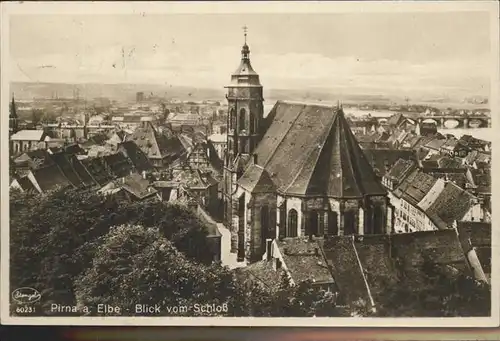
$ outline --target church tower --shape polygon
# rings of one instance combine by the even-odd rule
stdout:
[[[16,107],[16,104],[13,95],[11,105],[10,104],[9,124],[9,134],[11,135],[17,132],[18,130],[18,119]]]
[[[232,193],[234,193],[237,179],[241,176],[244,169],[263,133],[263,89],[258,75],[253,68],[250,61],[250,50],[247,44],[247,30],[244,26],[244,44],[241,51],[241,61],[239,67],[231,76],[231,83],[227,87],[227,93],[226,97],[228,102],[227,134],[226,149],[224,157],[224,220],[231,232],[231,251],[235,252],[238,248],[238,239],[243,241],[232,228],[238,222],[237,205],[232,199]]]

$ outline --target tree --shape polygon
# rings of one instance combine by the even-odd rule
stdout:
[[[103,242],[96,252],[92,265],[76,282],[76,295],[79,306],[95,307],[99,303],[122,307],[124,315],[147,315],[136,309],[136,305],[159,305],[159,315],[215,315],[226,314],[228,310],[207,312],[196,309],[197,306],[212,305],[223,306],[234,295],[233,276],[228,270],[216,264],[205,266],[191,262],[156,228],[147,228],[137,225],[122,225],[111,229],[108,235],[103,238]],[[95,310],[90,314],[96,314]]]
[[[32,123],[35,126],[39,123],[41,122],[45,115],[44,111],[40,109],[34,109],[36,108],[32,109],[31,117]]]
[[[146,227],[158,227],[180,252],[184,253],[188,259],[201,263],[208,263],[213,259],[206,236],[207,232],[205,225],[189,210],[172,204],[153,202],[139,202],[131,204],[112,196],[104,196],[88,191],[60,189],[42,196],[15,192],[11,192],[10,203],[11,287],[16,288],[25,286],[32,287],[43,292],[43,300],[48,305],[53,302],[65,305],[73,305],[75,301],[73,286],[74,279],[91,266],[96,251],[110,227],[127,223],[140,224]]]

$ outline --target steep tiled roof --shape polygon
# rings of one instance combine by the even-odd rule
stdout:
[[[486,193],[491,193],[491,171],[487,169],[470,169],[470,170],[474,183],[477,187],[476,192],[481,193],[488,194]]]
[[[254,193],[273,193],[276,189],[274,184],[270,176],[266,170],[260,166],[253,164],[251,164],[245,171],[238,181],[238,185],[242,187],[248,191]]]
[[[430,231],[425,231],[412,233],[398,234],[391,235],[392,246],[391,249],[392,257],[397,258],[397,266],[404,273],[402,274],[408,281],[408,285],[412,284],[418,289],[424,276],[422,266],[427,261],[442,266],[450,266],[459,270],[467,272],[468,270],[467,262],[456,232],[453,228],[448,230]]]
[[[463,190],[453,183],[449,182],[445,187],[434,203],[426,212],[429,217],[439,229],[445,229],[451,226],[453,222],[461,220],[476,200],[476,198],[471,194]]]
[[[358,254],[352,236],[342,236],[340,237],[332,237],[325,240],[323,245],[324,253],[331,270],[336,285],[347,303],[355,302],[361,300],[367,303],[370,303],[370,292],[365,281],[364,270],[361,266],[358,258]]]
[[[331,106],[300,103],[294,103],[278,101],[270,113],[273,120],[255,151],[258,157],[258,164],[265,168],[279,191],[290,194],[303,195],[324,195],[334,197],[361,197],[365,195],[383,195],[387,192],[380,183],[359,146],[346,121],[342,111]]]
[[[69,157],[68,155],[68,160],[80,179],[83,185],[88,186],[98,185],[98,184],[92,177],[80,160],[74,155],[70,155]]]
[[[149,160],[144,152],[132,141],[127,141],[119,144],[118,150],[124,154],[124,155],[130,159],[136,169],[140,172],[150,170],[153,168]]]
[[[59,186],[64,188],[72,185],[60,170],[56,164],[54,165],[38,169],[32,170],[33,175],[42,192],[46,192],[54,189]]]
[[[134,166],[129,158],[128,158],[121,153],[116,153],[114,154],[103,156],[104,163],[105,162],[113,174],[117,177],[121,177],[125,176],[129,174],[135,170]]]
[[[109,169],[102,158],[86,158],[88,159],[81,160],[81,162],[87,171],[98,184],[102,186],[106,184],[114,178],[114,176]]]
[[[415,151],[411,150],[389,149],[371,149],[365,148],[363,151],[368,161],[372,166],[375,172],[380,176],[384,176],[386,173],[386,168],[392,167],[399,159],[408,160],[417,160]]]
[[[437,179],[430,175],[426,174],[422,172],[418,172],[415,178],[409,183],[404,192],[402,196],[403,199],[415,206],[420,202],[433,186],[437,180]]]
[[[397,113],[393,115],[388,119],[387,124],[391,126],[398,126],[405,118],[401,113]]]
[[[448,169],[455,168],[464,168],[466,167],[462,165],[462,160],[459,158],[447,157],[443,157],[438,160],[438,166],[441,168],[450,168]]]
[[[430,149],[439,150],[446,142],[446,140],[442,139],[434,139],[430,141],[425,145],[425,147]]]
[[[281,282],[281,272],[274,270],[273,266],[272,261],[262,260],[238,269],[242,274],[249,275],[253,279],[258,281],[262,285],[266,286],[272,290],[277,291]]]
[[[157,192],[157,190],[150,186],[148,179],[143,179],[141,175],[136,173],[132,173],[134,174],[127,175],[124,179],[121,187],[133,195],[138,199],[143,199],[147,197],[155,195]]]
[[[404,194],[406,190],[411,184],[420,172],[418,169],[416,169],[412,171],[408,175],[394,191],[393,193],[396,197],[401,198],[403,194]]]
[[[404,180],[404,179],[409,173],[416,165],[415,161],[402,159],[399,159],[391,168],[387,174],[386,173],[386,177],[399,183]]]
[[[21,155],[14,160],[14,163],[19,166],[26,166],[32,169],[34,169],[49,166],[54,164],[54,162],[50,156],[50,154],[44,149],[38,149],[31,151],[27,152]]]
[[[322,240],[317,239],[313,240],[299,237],[300,238],[287,238],[277,241],[278,247],[288,270],[293,280],[297,283],[308,280],[312,280],[314,282],[320,282],[329,283],[333,282],[333,278],[327,264],[321,251],[321,246]]]
[[[69,162],[67,154],[63,152],[59,152],[51,155],[51,157],[57,165],[58,167],[64,175],[74,187],[79,187],[83,185],[83,183],[78,174],[75,170],[70,162]]]
[[[180,154],[185,149],[177,136],[170,131],[166,131],[162,133],[158,133],[150,122],[146,122],[142,126],[137,128],[130,137],[127,137],[128,140],[135,142],[140,149],[151,159],[162,159],[168,157],[173,157]]]
[[[391,246],[390,235],[367,235],[355,238],[354,243],[361,264],[365,272],[365,277],[370,287],[371,293],[374,297],[376,304],[376,296],[384,291],[388,285],[394,284],[397,280],[397,273],[393,263],[390,250]]]

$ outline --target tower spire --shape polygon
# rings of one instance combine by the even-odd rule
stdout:
[[[242,28],[244,33],[244,45],[248,44],[247,43],[247,32],[248,28],[245,24]]]

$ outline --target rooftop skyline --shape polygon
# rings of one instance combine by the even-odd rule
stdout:
[[[243,42],[243,26],[247,25],[252,64],[265,88],[293,89],[310,88],[348,89],[375,93],[452,95],[469,94],[487,95],[489,90],[491,58],[489,13],[485,12],[462,12],[360,13],[293,14],[202,14],[142,15],[48,15],[12,16],[10,26],[10,81],[82,83],[144,83],[211,88],[220,88],[229,83],[230,75],[238,66]]]

